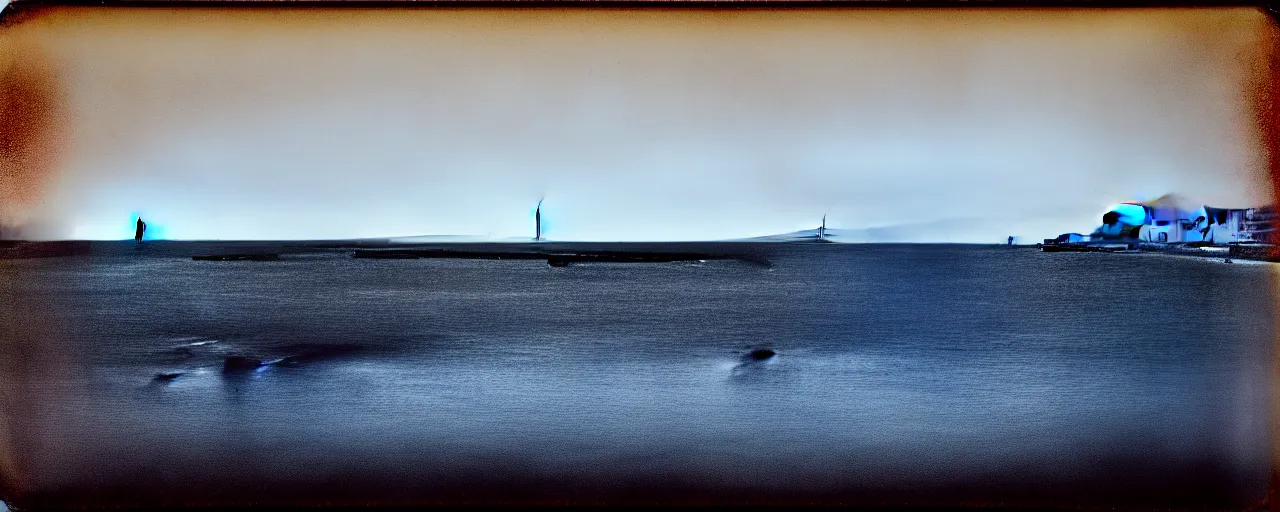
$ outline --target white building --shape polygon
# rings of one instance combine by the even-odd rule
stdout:
[[[1246,219],[1252,216],[1253,209],[1224,209],[1193,203],[1180,196],[1171,194],[1146,202],[1123,203],[1112,208],[1130,211],[1136,206],[1145,210],[1146,215],[1138,232],[1139,241],[1156,243],[1186,243],[1207,242],[1220,245],[1251,240],[1250,231],[1245,229]]]

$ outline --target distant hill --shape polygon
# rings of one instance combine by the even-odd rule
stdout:
[[[979,219],[948,219],[935,221],[907,223],[858,229],[826,228],[824,239],[829,242],[848,243],[910,243],[933,242],[943,243],[956,240],[972,239],[971,232],[975,230],[989,231]],[[755,241],[803,242],[808,241],[819,241],[818,228],[745,239]]]
[[[970,218],[962,218],[922,222],[916,222],[856,229],[838,228],[826,228],[824,238],[820,240],[817,228],[757,237],[726,239],[709,239],[704,242],[737,241],[766,242],[818,242],[822,240],[839,243],[944,243],[965,240],[981,239],[990,236],[992,222]],[[428,235],[389,238],[387,243],[394,244],[471,243],[532,243],[532,237],[513,237],[493,238],[482,235]],[[571,240],[545,240],[549,242],[574,242]],[[1002,236],[990,243],[1003,243]]]

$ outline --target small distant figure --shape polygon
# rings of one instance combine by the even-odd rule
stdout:
[[[146,228],[146,224],[141,218],[137,218],[135,236],[135,241],[140,243],[143,239]]]
[[[542,241],[541,232],[541,221],[540,208],[543,200],[540,200],[535,211],[535,241]]]
[[[1008,238],[1008,242],[1007,242],[1009,246],[1013,246],[1014,244],[1015,237],[1013,236],[1009,236]]]

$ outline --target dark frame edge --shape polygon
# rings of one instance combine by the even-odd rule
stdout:
[[[12,0],[10,7],[26,8],[52,6],[144,7],[149,6],[176,7],[350,7],[516,7],[585,7],[718,8],[818,8],[822,7],[845,8],[964,8],[987,7],[1022,8],[1138,8],[1255,7],[1264,9],[1273,16],[1280,14],[1280,0]]]
[[[1280,24],[1280,0],[11,0],[7,8],[0,8],[0,26],[5,25],[23,11],[32,11],[45,7],[73,6],[112,7],[153,7],[282,8],[567,8],[735,9],[874,8],[1165,8],[1253,7],[1264,11],[1275,23]]]

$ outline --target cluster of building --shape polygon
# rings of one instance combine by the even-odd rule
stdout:
[[[1113,206],[1102,218],[1102,224],[1090,234],[1068,233],[1044,241],[1044,245],[1061,245],[1101,243],[1176,244],[1227,246],[1235,244],[1274,244],[1280,237],[1274,230],[1274,210],[1270,207],[1246,208],[1219,208],[1191,202],[1177,195],[1167,195],[1151,201],[1121,203]]]

